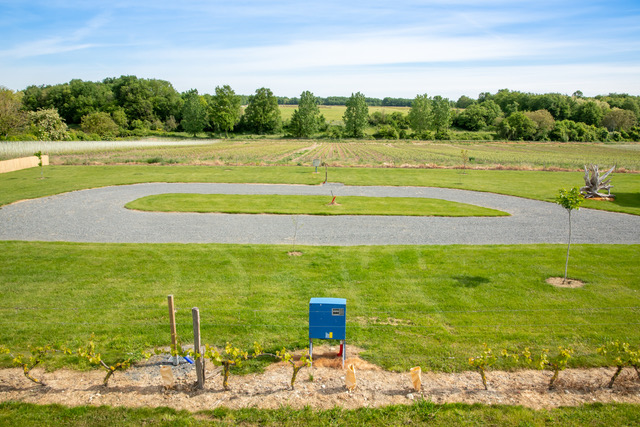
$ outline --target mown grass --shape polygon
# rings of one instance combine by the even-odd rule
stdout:
[[[636,425],[640,415],[640,406],[627,404],[593,404],[576,407],[564,407],[547,410],[537,410],[515,406],[497,405],[437,404],[427,401],[419,401],[411,405],[396,405],[380,408],[365,408],[350,410],[338,408],[316,411],[309,408],[297,410],[286,407],[272,410],[250,408],[238,410],[222,408],[194,413],[166,408],[119,408],[84,406],[70,408],[60,405],[37,405],[28,403],[12,402],[0,403],[0,424],[7,426],[33,426],[54,425],[77,426],[137,426],[141,425],[160,426],[227,426],[234,425],[299,426],[361,426],[431,425],[436,426],[471,425],[529,426],[584,426]]]
[[[335,204],[331,204],[333,198],[326,196],[259,195],[199,194],[170,193],[143,197],[124,205],[130,209],[146,211],[178,212],[267,214],[346,215],[416,216],[446,216],[450,217],[477,216],[508,216],[509,213],[467,204],[436,199],[391,197],[383,198],[352,196],[341,196]]]
[[[363,348],[363,357],[387,369],[404,371],[414,366],[443,371],[469,370],[467,358],[478,354],[485,342],[493,348],[555,348],[559,345],[570,346],[576,350],[571,366],[597,366],[603,362],[594,350],[609,339],[619,339],[640,346],[640,331],[637,326],[640,307],[639,245],[573,245],[568,276],[585,281],[585,288],[562,289],[549,286],[544,279],[563,274],[566,245],[464,246],[296,247],[304,255],[290,258],[287,253],[291,246],[191,244],[105,244],[0,242],[0,287],[3,296],[0,305],[0,345],[26,350],[28,345],[65,344],[74,347],[86,342],[94,332],[100,350],[111,357],[120,357],[140,349],[169,344],[166,296],[172,294],[176,298],[178,332],[185,342],[191,341],[191,307],[200,307],[203,342],[222,346],[228,341],[247,349],[257,340],[270,350],[308,347],[308,305],[310,297],[339,297],[347,299],[347,343]],[[50,366],[85,366],[74,357],[50,361]],[[10,366],[10,358],[2,357],[0,365]]]
[[[40,171],[36,168],[0,174],[0,206],[20,200],[41,197],[80,189],[148,182],[215,182],[238,183],[276,183],[318,185],[324,181],[325,173],[314,173],[313,167],[181,166],[131,166],[49,166],[44,169],[45,179],[40,179]],[[559,189],[584,186],[583,173],[573,172],[471,170],[427,169],[376,168],[328,168],[328,182],[338,182],[350,185],[418,186],[454,188],[498,193],[552,202]],[[640,215],[640,174],[614,174],[612,178],[613,192],[616,196],[615,201],[587,201],[583,207]]]

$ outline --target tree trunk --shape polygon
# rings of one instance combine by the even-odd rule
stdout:
[[[571,210],[568,210],[569,216],[569,238],[567,252],[566,257],[565,270],[564,275],[563,284],[566,282],[567,278],[569,255],[571,240]]]

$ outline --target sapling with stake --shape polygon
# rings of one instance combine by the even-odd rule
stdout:
[[[276,351],[276,357],[282,360],[291,364],[293,368],[293,371],[291,381],[291,390],[295,389],[294,384],[298,373],[302,368],[310,366],[310,361],[308,357],[308,349],[306,349],[305,353],[301,356],[298,363],[294,360],[292,355],[284,348],[280,351]],[[312,378],[312,375],[309,376]]]
[[[461,156],[463,164],[463,174],[466,174],[466,166],[469,160],[468,151],[464,149],[462,149],[461,152]]]
[[[569,254],[571,241],[571,214],[572,210],[578,210],[584,199],[578,188],[574,186],[571,190],[561,189],[555,200],[555,202],[567,210],[569,221],[569,233],[564,276],[562,284],[566,283],[569,258]]]
[[[39,151],[33,154],[39,159],[38,167],[39,165],[41,173],[41,178],[39,179],[44,179],[43,172],[42,153],[43,152]]]

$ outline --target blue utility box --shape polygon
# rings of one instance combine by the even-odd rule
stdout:
[[[311,298],[309,306],[309,330],[310,354],[312,358],[313,339],[335,339],[341,341],[341,349],[338,356],[342,356],[344,365],[345,356],[346,352],[345,348],[346,332],[346,299],[340,298]]]

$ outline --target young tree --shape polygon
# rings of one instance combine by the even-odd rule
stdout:
[[[431,100],[426,93],[423,95],[417,95],[412,102],[411,108],[408,114],[408,120],[411,128],[417,135],[424,134],[431,126]]]
[[[197,133],[202,132],[207,124],[207,111],[206,102],[198,94],[195,90],[187,94],[186,100],[182,108],[182,118],[181,125],[185,132],[190,133],[195,137]]]
[[[277,103],[277,99],[273,94],[271,90],[265,87],[256,90],[256,93],[249,98],[249,102],[244,115],[246,121],[250,128],[259,134],[268,133],[273,133],[279,130],[282,124],[280,111]]]
[[[319,111],[317,98],[310,91],[304,91],[300,96],[298,107],[293,113],[290,126],[293,136],[298,137],[308,138],[317,132],[319,124],[323,119]]]
[[[569,221],[569,233],[564,276],[563,283],[566,283],[567,275],[571,237],[571,210],[578,210],[584,199],[578,188],[575,187],[570,190],[561,189],[555,200],[555,202],[567,210]]]
[[[228,131],[232,131],[234,127],[238,122],[241,114],[241,97],[237,95],[229,85],[225,85],[222,87],[216,87],[215,94],[212,98],[211,111],[211,120],[216,127],[223,130],[228,136]]]
[[[350,96],[350,98],[346,101],[346,110],[343,116],[343,120],[345,124],[345,132],[347,136],[359,138],[364,136],[364,132],[368,122],[368,108],[365,97],[362,93],[358,92]]]

